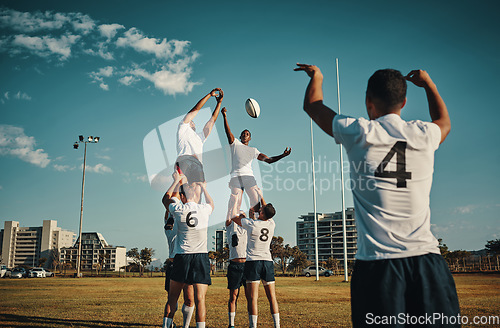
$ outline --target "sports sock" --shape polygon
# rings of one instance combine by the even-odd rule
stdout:
[[[228,312],[229,320],[229,324],[230,326],[234,326],[235,325],[234,321],[235,323],[235,316],[236,312]]]
[[[185,328],[189,328],[189,326],[194,310],[195,307],[189,307],[184,304],[183,304],[182,308],[183,318],[183,327]]]
[[[205,322],[196,322],[196,328],[205,328]]]
[[[249,313],[249,327],[252,328],[257,328],[257,321],[258,315],[250,315]]]
[[[164,317],[163,321],[163,325],[162,328],[170,328],[172,327],[173,319],[173,318]]]
[[[276,314],[272,314],[274,323],[274,328],[280,328],[280,322],[279,313],[274,313]]]

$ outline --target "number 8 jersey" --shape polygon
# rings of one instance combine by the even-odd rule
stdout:
[[[185,204],[175,197],[171,198],[174,202],[169,205],[169,211],[173,216],[175,221],[174,225],[176,228],[177,234],[176,239],[176,254],[185,254],[208,253],[207,246],[207,233],[209,217],[213,210],[210,204],[198,204],[194,202],[189,202]]]
[[[275,223],[273,219],[263,220],[243,218],[241,221],[242,226],[247,232],[247,254],[246,261],[256,261],[260,260],[265,261],[272,261],[272,258],[270,250],[270,246],[274,233],[275,227]]]
[[[362,260],[371,260],[410,257],[432,253],[440,254],[437,241],[430,229],[430,207],[429,202],[434,163],[434,152],[439,146],[441,135],[440,129],[435,123],[419,121],[404,121],[398,114],[388,114],[375,120],[357,119],[337,114],[333,121],[333,134],[336,141],[344,146],[349,158],[351,179],[346,183],[346,188],[352,190],[355,209],[358,238],[358,250],[355,258]]]

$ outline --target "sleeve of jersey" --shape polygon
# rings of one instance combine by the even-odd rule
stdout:
[[[175,197],[173,197],[170,199],[174,202],[169,204],[169,212],[172,213],[176,211],[179,207],[181,203],[179,199]]]
[[[360,128],[358,119],[351,117],[339,114],[334,117],[332,126],[333,136],[337,144],[343,144],[348,150],[353,143],[354,143],[360,132]]]
[[[430,142],[434,150],[437,150],[440,144],[441,140],[441,130],[439,126],[436,124],[431,122],[427,124],[427,126],[430,138]]]
[[[248,230],[250,227],[251,223],[252,223],[250,219],[246,218],[243,218],[241,221],[241,226],[246,230]]]

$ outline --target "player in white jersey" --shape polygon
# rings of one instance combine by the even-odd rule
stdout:
[[[216,121],[220,111],[221,104],[223,97],[223,92],[220,88],[216,88],[201,99],[198,102],[185,116],[178,126],[177,135],[177,150],[178,156],[175,167],[179,167],[182,172],[186,177],[189,183],[200,182],[204,182],[205,180],[202,161],[203,145],[210,133]],[[216,97],[217,103],[211,117],[205,125],[203,129],[200,133],[196,133],[196,128],[193,120],[211,96]],[[199,186],[196,191],[199,196]]]
[[[287,147],[281,155],[270,157],[260,152],[254,147],[250,147],[249,143],[251,139],[251,134],[249,130],[243,130],[240,135],[240,140],[237,140],[232,133],[227,118],[227,110],[224,106],[222,113],[224,120],[224,126],[227,138],[231,148],[231,159],[232,163],[231,178],[229,185],[231,189],[231,195],[228,204],[227,220],[239,214],[242,199],[243,191],[245,191],[250,200],[250,208],[259,203],[259,189],[256,182],[252,168],[252,161],[255,159],[271,164],[291,154],[291,148]]]
[[[447,317],[459,315],[458,299],[454,282],[446,263],[440,254],[437,241],[430,231],[430,209],[429,202],[433,171],[434,153],[449,133],[451,125],[447,108],[430,76],[423,70],[412,71],[405,77],[398,71],[389,69],[376,71],[369,79],[366,94],[366,107],[370,120],[339,115],[323,104],[322,73],[316,66],[299,64],[295,71],[305,71],[311,79],[306,91],[304,109],[317,124],[338,143],[344,146],[350,161],[353,196],[358,234],[358,248],[351,285],[352,318],[354,327],[366,327],[370,316],[395,316],[399,318],[407,315],[427,317],[437,313]],[[432,122],[401,120],[400,113],[406,102],[406,80],[424,89],[426,93]],[[390,327],[401,327],[400,320]]]
[[[275,328],[280,328],[279,309],[275,289],[274,264],[270,251],[270,247],[274,233],[275,225],[273,218],[276,212],[271,203],[267,204],[262,197],[260,203],[251,208],[249,212],[249,218],[245,218],[244,213],[231,219],[247,231],[247,255],[245,265],[244,274],[246,281],[246,288],[247,304],[250,328],[256,328],[258,315],[258,300],[259,284],[261,279],[270,305],[270,309],[273,319]],[[255,219],[256,210],[259,217]]]
[[[168,297],[168,304],[171,310],[168,316],[167,328],[171,327],[178,298],[183,288],[186,284],[193,284],[195,297],[196,311],[196,328],[205,328],[205,319],[206,315],[205,298],[208,286],[211,284],[210,271],[210,266],[207,247],[207,230],[209,217],[213,210],[214,204],[212,199],[206,189],[206,182],[197,182],[205,196],[206,204],[199,204],[195,201],[196,196],[193,184],[184,184],[180,186],[180,200],[175,197],[170,198],[166,197],[169,204],[168,208],[174,219],[174,225],[177,231],[175,248],[176,252],[174,259],[170,284],[170,291]],[[173,173],[174,183],[179,183],[183,175]]]
[[[175,228],[173,216],[168,211],[168,201],[165,204],[166,209],[164,223],[164,230],[167,240],[169,251],[169,258],[167,259],[165,275],[165,290],[169,293],[170,279],[173,268],[173,262],[176,252],[175,245],[177,232]],[[194,289],[192,284],[186,284],[183,288],[184,303],[181,309],[183,316],[183,328],[188,328],[194,311]],[[178,193],[179,184],[178,180],[174,176],[174,181],[163,198],[164,202],[171,198],[174,193]],[[170,307],[168,301],[167,301],[165,306],[163,324],[162,328],[167,328],[168,316],[170,312]],[[176,171],[175,175],[179,175]],[[177,303],[175,308],[177,309]]]
[[[229,328],[234,328],[235,314],[236,316],[237,302],[240,291],[240,287],[243,285],[246,291],[246,287],[244,275],[244,270],[246,258],[247,236],[246,230],[231,220],[226,220],[226,231],[229,250],[229,265],[227,271],[227,277],[229,293],[228,310]]]

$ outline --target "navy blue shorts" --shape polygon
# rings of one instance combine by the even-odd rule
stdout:
[[[414,317],[432,317],[435,313],[444,316],[456,318],[460,312],[457,294],[454,281],[447,264],[440,254],[427,254],[426,255],[397,259],[366,261],[356,260],[351,283],[351,302],[353,327],[366,327],[375,326],[375,319],[386,317],[396,319],[383,327],[405,327],[402,321],[409,321],[408,316]],[[460,324],[442,324],[442,321],[436,321],[432,327],[460,327]],[[417,325],[421,327],[428,327],[427,323]],[[454,322],[450,319],[448,323]]]
[[[189,284],[202,284],[211,285],[210,268],[208,253],[197,253],[195,254],[176,254],[174,259],[172,272],[170,279],[177,282]]]
[[[242,190],[249,189],[257,185],[256,181],[254,177],[255,176],[237,176],[230,179],[229,186],[231,188],[238,188]]]
[[[245,264],[244,273],[246,281],[258,281],[263,280],[269,282],[275,281],[274,272],[274,261],[269,261],[258,260],[256,261],[246,261]]]
[[[173,262],[168,260],[165,273],[165,289],[168,293],[169,292],[169,288],[171,276],[173,268]]]
[[[245,282],[244,270],[245,268],[245,262],[240,263],[231,261],[229,261],[229,263],[227,271],[227,275],[226,275],[228,283],[228,289],[233,290],[239,289]]]
[[[201,182],[205,182],[205,177],[202,163],[194,156],[188,155],[178,156],[176,163],[176,166],[179,166],[182,172],[186,176],[188,183]]]

